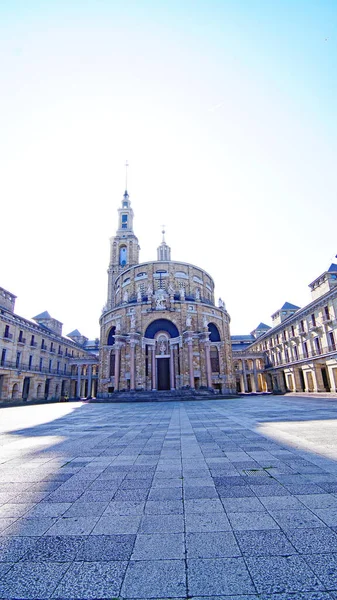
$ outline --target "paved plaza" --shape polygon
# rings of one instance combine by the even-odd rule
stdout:
[[[72,403],[0,408],[0,599],[160,599],[177,598],[243,600],[320,600],[337,599],[337,398],[256,396],[233,400],[121,404]]]

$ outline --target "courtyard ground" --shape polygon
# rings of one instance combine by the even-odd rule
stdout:
[[[211,598],[231,600],[337,600],[337,399],[321,397],[256,397],[229,400],[162,403],[108,404],[73,403],[0,408],[0,599],[96,599]]]

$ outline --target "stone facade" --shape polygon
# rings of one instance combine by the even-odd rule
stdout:
[[[233,344],[234,365],[238,392],[271,391],[282,394],[287,391],[302,392],[337,392],[337,264],[332,264],[327,270],[310,284],[312,301],[302,309],[288,302],[272,315],[273,328],[262,324],[251,334],[256,339],[243,350]]]
[[[0,288],[0,401],[22,400],[59,399],[63,397],[83,397],[96,395],[98,372],[98,362],[95,350],[98,355],[98,345],[92,344],[76,330],[66,337],[62,335],[62,323],[51,317],[48,312],[41,313],[31,321],[14,313],[16,297],[4,288]]]
[[[214,283],[210,275],[200,268],[190,264],[171,260],[171,252],[164,238],[157,251],[157,261],[139,263],[139,243],[133,231],[133,214],[128,193],[125,192],[119,212],[119,225],[115,236],[111,238],[110,262],[108,272],[108,299],[100,319],[101,335],[100,343],[99,396],[106,397],[117,391],[153,391],[162,390],[171,391],[185,389],[199,390],[206,389],[228,394],[234,393],[235,383],[233,372],[229,325],[230,318],[222,300],[217,307],[214,301]]]

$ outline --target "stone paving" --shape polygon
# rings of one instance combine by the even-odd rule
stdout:
[[[337,600],[337,399],[323,398],[250,397],[237,400],[133,404],[97,404],[75,403],[0,409],[0,599],[162,599],[175,598],[201,600]]]

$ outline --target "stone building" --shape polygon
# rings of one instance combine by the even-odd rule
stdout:
[[[50,316],[48,312],[43,312],[35,317],[30,321],[14,313],[16,296],[0,287],[0,401],[16,400],[51,399],[59,399],[63,396],[76,397],[83,397],[96,395],[98,375],[98,343],[92,342],[75,330],[66,337],[62,335],[62,323]]]
[[[133,230],[133,212],[127,190],[125,192],[118,213],[118,228],[115,236],[110,239],[110,262],[108,272],[108,299],[100,319],[101,336],[98,396],[106,397],[119,391],[171,391],[187,389],[201,393],[203,389],[229,394],[235,391],[229,326],[230,318],[222,299],[215,307],[214,296],[214,282],[210,275],[200,268],[188,263],[171,261],[171,251],[164,238],[157,250],[157,261],[139,263],[139,242]]]
[[[284,392],[288,391],[301,392],[337,392],[337,264],[333,264],[310,284],[312,300],[309,304],[302,308],[287,302],[272,315],[272,328],[262,323],[252,333],[253,341],[243,349],[234,343],[233,348],[234,367],[236,375],[237,387],[239,392],[263,391]]]

